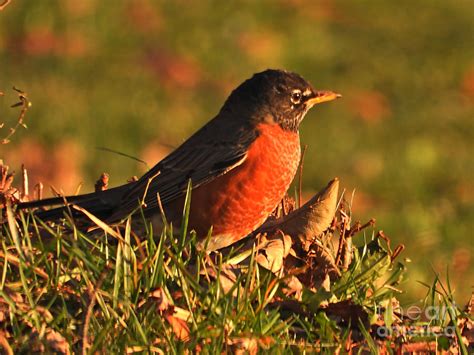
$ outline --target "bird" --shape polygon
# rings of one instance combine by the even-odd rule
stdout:
[[[301,156],[299,127],[308,110],[315,105],[342,97],[336,92],[325,90],[317,90],[299,74],[281,69],[268,69],[251,76],[230,93],[217,115],[136,181],[110,189],[76,196],[59,197],[20,203],[17,209],[30,209],[40,207],[57,207],[35,212],[42,220],[56,220],[62,218],[68,205],[77,205],[108,223],[116,223],[131,215],[143,215],[159,228],[163,211],[167,220],[177,226],[181,225],[188,183],[192,186],[188,228],[195,231],[200,241],[206,239],[206,250],[213,251],[226,247],[244,238],[261,226],[283,198],[296,174]],[[212,227],[212,235],[208,236]]]

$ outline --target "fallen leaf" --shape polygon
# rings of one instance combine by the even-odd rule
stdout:
[[[252,337],[241,337],[237,338],[233,338],[228,340],[228,345],[230,345],[232,350],[232,353],[237,355],[250,354],[257,354],[258,348],[258,341],[256,338]]]
[[[285,287],[283,287],[283,293],[287,296],[291,296],[295,299],[301,301],[302,297],[303,288],[303,284],[301,282],[297,277],[293,275],[289,277],[285,277],[284,280]]]
[[[240,269],[238,266],[227,264],[222,264],[220,267],[219,274],[217,274],[216,269],[212,267],[208,267],[205,271],[203,269],[200,274],[206,274],[212,278],[216,279],[218,276],[220,285],[224,293],[228,293],[234,286],[237,280],[237,278],[240,273]],[[233,296],[237,296],[239,290],[236,288],[233,292]]]
[[[58,332],[54,330],[50,329],[47,333],[46,336],[46,340],[49,346],[49,348],[54,350],[59,353],[64,354],[69,354],[71,353],[68,341]]]
[[[275,220],[271,220],[264,224],[259,230],[259,232],[269,232],[278,230],[282,231],[285,235],[289,235],[300,240],[304,250],[308,250],[310,245],[314,239],[323,233],[331,224],[336,212],[337,202],[338,198],[339,180],[336,178],[329,182],[327,186],[301,207],[295,210],[283,217]]]
[[[280,232],[279,232],[265,240],[259,247],[259,251],[256,257],[258,264],[271,271],[275,273],[279,272],[282,269],[283,265],[284,258],[286,258],[290,252],[291,247],[292,243],[291,237]]]
[[[151,292],[150,296],[154,298],[156,300],[157,306],[158,311],[164,312],[165,311],[172,305],[166,294],[162,288],[158,288]]]
[[[173,316],[174,315],[165,315],[165,318],[171,326],[174,334],[180,340],[186,342],[190,340],[190,333],[189,328],[186,322],[186,321],[183,320]]]

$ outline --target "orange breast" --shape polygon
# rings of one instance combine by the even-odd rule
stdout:
[[[286,131],[277,125],[262,124],[258,126],[260,134],[254,143],[250,146],[247,157],[242,164],[206,185],[200,187],[194,190],[191,199],[191,211],[189,225],[201,236],[207,235],[209,228],[213,226],[213,235],[227,239],[218,242],[219,244],[228,245],[244,237],[261,225],[282,199],[293,179],[297,170],[301,154],[299,137],[298,133]]]

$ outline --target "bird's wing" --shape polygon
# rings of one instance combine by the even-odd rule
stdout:
[[[258,135],[258,131],[248,125],[246,126],[240,121],[217,117],[204,126],[174,151],[151,169],[137,181],[107,190],[83,195],[53,198],[19,204],[17,208],[22,209],[41,207],[63,206],[57,208],[38,212],[37,215],[46,220],[61,218],[65,210],[64,204],[77,204],[99,217],[111,221],[119,220],[135,210],[143,200],[147,210],[158,206],[157,193],[164,205],[175,199],[185,195],[188,183],[191,179],[193,188],[203,185],[239,165],[244,161],[249,147]]]
[[[157,193],[163,205],[185,195],[189,180],[191,180],[193,188],[203,185],[239,165],[245,160],[249,146],[254,142],[258,135],[258,131],[249,125],[245,126],[242,122],[227,120],[217,117],[199,130],[179,147],[140,178],[128,192],[123,196],[122,201],[112,216],[119,218],[125,216],[137,208],[139,201],[144,201],[146,209],[155,208],[158,204]]]

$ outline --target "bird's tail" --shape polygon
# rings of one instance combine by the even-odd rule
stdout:
[[[80,212],[71,208],[72,205],[77,205],[88,211],[99,218],[104,219],[111,215],[115,208],[119,206],[122,198],[129,189],[133,183],[129,183],[121,186],[103,191],[95,192],[81,195],[67,196],[63,196],[21,203],[17,204],[17,210],[29,210],[42,208],[34,211],[35,216],[45,221],[53,221],[64,217],[64,213],[71,213],[75,216],[79,216]]]

